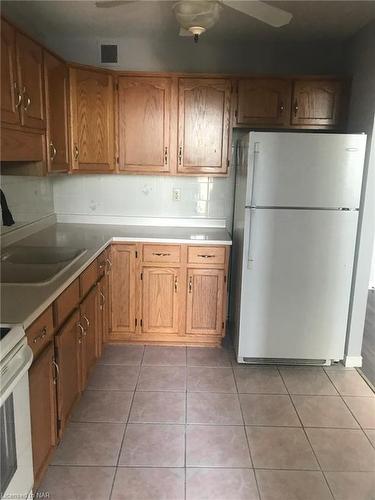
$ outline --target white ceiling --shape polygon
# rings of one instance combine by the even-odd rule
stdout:
[[[151,40],[156,37],[167,40],[172,40],[178,35],[178,27],[172,9],[173,1],[135,1],[109,9],[98,9],[93,1],[63,1],[59,0],[29,1],[1,1],[2,12],[22,28],[44,40],[69,37],[77,38],[94,37],[111,39],[122,38],[145,38]],[[227,7],[223,8],[219,21],[205,36],[210,38],[211,42],[256,40],[288,42],[317,41],[333,40],[338,41],[346,40],[375,18],[375,0],[365,1],[280,0],[266,2],[293,13],[293,19],[289,25],[276,29]],[[191,43],[191,39],[186,39],[186,43]]]

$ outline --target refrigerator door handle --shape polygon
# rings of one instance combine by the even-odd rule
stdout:
[[[254,217],[256,212],[256,208],[249,208],[249,233],[248,248],[248,252],[247,261],[248,261],[247,266],[248,270],[253,268],[254,256],[252,253],[252,229]]]
[[[251,206],[256,206],[254,199],[255,185],[256,172],[257,156],[259,153],[259,142],[255,142],[253,151],[252,172],[251,191],[249,203],[245,204]]]

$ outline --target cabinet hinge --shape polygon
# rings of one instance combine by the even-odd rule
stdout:
[[[116,156],[116,163],[119,164],[119,156]]]
[[[135,325],[137,328],[138,321],[136,317],[135,320]]]
[[[135,258],[138,258],[138,251],[135,251]]]
[[[114,85],[115,89],[115,90],[119,90],[119,85],[117,81]]]
[[[223,327],[223,330],[225,325],[223,321],[222,323],[222,329]]]
[[[143,321],[141,318],[140,323],[141,328],[143,325]]]
[[[227,167],[231,166],[230,165],[230,162],[228,158],[227,163]]]
[[[143,280],[143,272],[141,272],[140,277],[141,280]]]
[[[236,119],[238,116],[238,110],[236,109],[234,113]]]
[[[228,282],[227,281],[227,277],[225,274],[224,279],[224,283]]]

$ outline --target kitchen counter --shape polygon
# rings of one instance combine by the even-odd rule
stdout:
[[[47,247],[64,246],[75,248],[83,248],[88,251],[83,255],[66,270],[49,283],[40,285],[30,284],[25,285],[1,284],[1,323],[14,324],[21,324],[26,328],[53,302],[70,283],[74,281],[89,264],[112,242],[139,242],[199,244],[228,245],[233,244],[227,230],[220,228],[143,226],[127,226],[100,224],[85,224],[57,223],[14,243],[18,246],[43,246]]]

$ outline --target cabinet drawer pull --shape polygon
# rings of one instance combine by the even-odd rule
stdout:
[[[180,146],[179,149],[178,158],[178,162],[180,166],[182,163],[182,146]]]
[[[86,315],[84,313],[83,318],[85,321],[88,329],[90,326],[90,322]]]
[[[17,97],[17,101],[15,105],[15,107],[17,110],[20,106],[22,102],[22,95],[19,90],[16,82],[14,83],[14,87]]]
[[[57,153],[57,151],[52,141],[50,143],[50,158],[52,162],[55,158]]]
[[[216,255],[208,254],[199,254],[196,256],[203,258],[214,258],[215,256]]]
[[[75,143],[74,148],[74,159],[77,160],[78,160],[79,156],[79,149],[77,145]]]
[[[190,293],[192,293],[192,277],[190,276],[189,278],[188,291]]]
[[[39,340],[43,340],[46,337],[47,333],[47,327],[43,327],[40,334],[36,336],[33,340],[33,343],[36,344]]]
[[[158,252],[153,252],[152,255],[158,256],[160,257],[164,257],[172,255],[169,253]]]
[[[175,276],[174,285],[174,290],[176,294],[178,290],[178,278],[179,277]]]
[[[168,163],[168,147],[165,147],[164,154],[164,162],[166,166]]]

